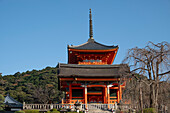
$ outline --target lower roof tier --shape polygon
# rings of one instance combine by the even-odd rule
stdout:
[[[88,78],[86,77],[91,78],[97,77],[104,78],[118,78],[123,75],[124,76],[128,75],[128,74],[130,71],[130,69],[128,65],[126,64],[110,65],[86,65],[70,64],[65,64],[59,63],[58,66],[58,76],[61,78],[68,78],[73,77],[73,78],[77,77],[84,78]]]

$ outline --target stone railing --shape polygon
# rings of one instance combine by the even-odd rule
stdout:
[[[32,109],[42,111],[47,111],[55,108],[56,109],[64,108],[65,109],[70,109],[75,110],[75,105],[73,104],[27,104],[23,103],[23,108],[24,110],[28,110]],[[86,110],[86,106],[88,110],[93,109],[93,110],[95,109],[108,110],[109,107],[109,110],[113,109],[117,109],[116,105],[117,106],[118,105],[110,104],[86,104],[88,105],[84,104],[81,104],[81,110]]]
[[[65,108],[66,109],[70,109],[68,108],[72,109],[76,109],[75,108],[74,104],[25,104],[24,102],[23,107],[23,109],[29,110],[32,109],[42,111],[47,111],[55,108],[56,109]]]

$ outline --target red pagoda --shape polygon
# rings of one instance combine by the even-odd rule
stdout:
[[[93,103],[114,104],[115,102],[119,103],[122,98],[122,91],[125,87],[125,81],[123,84],[119,84],[120,78],[122,71],[128,71],[129,67],[126,65],[123,67],[127,67],[123,70],[121,69],[122,65],[112,65],[113,62],[117,53],[119,47],[117,46],[107,46],[99,43],[94,40],[93,35],[92,22],[92,18],[91,9],[89,14],[90,18],[89,22],[90,24],[90,29],[89,38],[87,42],[83,44],[76,46],[70,45],[72,46],[68,46],[68,64],[59,63],[58,66],[59,88],[60,90],[65,91],[66,96],[65,97],[65,101],[63,101],[63,104],[73,104],[78,101],[87,104]]]

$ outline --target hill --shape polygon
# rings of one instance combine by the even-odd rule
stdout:
[[[4,76],[0,75],[0,94],[6,95],[8,94],[20,102],[33,103],[57,103],[60,101],[64,94],[63,92],[58,91],[58,83],[57,72],[57,68],[47,67],[46,68],[41,70],[37,70],[27,71],[22,73],[18,72],[13,75],[8,75]]]

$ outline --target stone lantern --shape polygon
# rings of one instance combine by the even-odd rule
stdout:
[[[75,106],[76,111],[79,113],[80,110],[81,112],[82,108],[82,103],[77,100],[78,101],[74,104]]]

